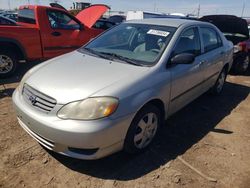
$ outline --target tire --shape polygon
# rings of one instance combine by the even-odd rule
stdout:
[[[137,153],[143,151],[150,146],[150,145],[154,139],[156,137],[162,121],[161,113],[159,109],[153,105],[147,105],[141,109],[136,115],[133,120],[128,130],[125,140],[124,144],[124,148],[125,152],[130,153]]]
[[[243,74],[248,70],[249,64],[249,56],[245,56],[244,58],[239,58],[235,60],[233,67],[233,72],[237,74]]]
[[[213,95],[218,95],[222,93],[223,89],[226,79],[227,75],[227,71],[226,68],[223,68],[222,71],[221,71],[219,76],[214,86],[212,87],[211,92]]]
[[[4,78],[9,76],[13,74],[17,68],[18,65],[17,60],[15,53],[10,51],[4,50],[0,50],[0,78]]]

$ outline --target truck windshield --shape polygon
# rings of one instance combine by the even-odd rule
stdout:
[[[33,9],[20,9],[18,12],[18,22],[20,22],[32,24],[36,24],[36,21],[34,11]]]
[[[82,52],[87,51],[94,54],[98,55],[102,57],[106,56],[108,58],[115,60],[122,60],[126,62],[144,66],[151,66],[155,64],[158,60],[175,32],[176,28],[172,27],[155,25],[145,24],[136,24],[124,23],[119,25],[108,31],[99,37],[95,39],[81,49]]]

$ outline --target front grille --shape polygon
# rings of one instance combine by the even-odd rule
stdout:
[[[25,84],[23,88],[23,95],[26,100],[28,103],[36,108],[45,112],[50,112],[55,106],[57,102],[56,100],[51,97],[48,96],[36,90],[30,86],[26,84]]]

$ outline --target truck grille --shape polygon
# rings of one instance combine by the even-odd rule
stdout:
[[[26,84],[25,84],[23,88],[23,95],[26,100],[28,103],[36,108],[45,112],[50,112],[55,106],[57,102],[56,100],[36,90],[30,86]]]

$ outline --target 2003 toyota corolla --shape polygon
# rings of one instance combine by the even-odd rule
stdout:
[[[163,121],[178,110],[205,92],[210,89],[217,94],[221,92],[228,71],[232,62],[233,47],[232,43],[227,41],[218,29],[209,23],[180,19],[148,19],[124,23],[106,32],[78,50],[53,59],[39,65],[27,72],[13,95],[13,100],[20,125],[35,139],[46,148],[68,156],[83,159],[95,159],[103,157],[123,149],[128,152],[134,153],[143,150],[148,147],[156,136]]]

